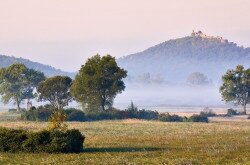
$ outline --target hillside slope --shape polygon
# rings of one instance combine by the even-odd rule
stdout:
[[[59,69],[57,69],[51,66],[42,64],[37,62],[33,62],[29,60],[21,58],[17,58],[12,56],[0,55],[0,67],[5,67],[9,66],[14,63],[22,63],[26,65],[27,67],[44,72],[46,76],[50,76],[61,75],[66,75],[72,77],[74,77],[74,73],[65,72]]]
[[[130,79],[135,80],[146,75],[149,77],[161,77],[165,82],[172,83],[184,83],[189,75],[194,72],[200,72],[204,73],[207,77],[215,82],[220,81],[220,77],[226,70],[230,68],[234,68],[237,64],[241,64],[246,67],[250,67],[250,48],[239,47],[235,43],[227,41],[220,37],[216,37],[208,36],[199,31],[198,33],[194,32],[189,36],[182,38],[167,41],[157,45],[149,48],[144,51],[123,57],[118,60],[119,65],[127,70],[129,75],[130,75]]]

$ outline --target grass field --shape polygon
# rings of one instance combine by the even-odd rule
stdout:
[[[74,123],[68,123],[69,128],[78,128],[86,137],[85,144],[85,152],[78,154],[39,154],[17,153],[13,154],[7,153],[0,153],[0,164],[58,164],[62,165],[71,164],[77,165],[78,164],[184,164],[188,165],[195,164],[250,164],[250,122],[245,120],[243,121],[221,122],[217,121],[213,123],[169,123],[133,120],[123,120],[121,121],[109,121]],[[33,131],[40,130],[46,128],[47,123],[31,122],[6,122],[2,121],[0,126],[12,128],[22,128]]]

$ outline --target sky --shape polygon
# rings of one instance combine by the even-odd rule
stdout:
[[[0,0],[0,54],[26,58],[38,62],[50,65],[66,71],[75,71],[79,70],[80,66],[85,63],[86,59],[98,53],[102,55],[109,54],[118,58],[124,56],[141,51],[151,46],[158,44],[167,40],[186,36],[190,35],[192,30],[200,30],[209,35],[220,36],[238,44],[239,46],[250,47],[250,0]]]

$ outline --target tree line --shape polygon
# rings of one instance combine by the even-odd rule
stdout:
[[[20,111],[20,105],[24,100],[28,101],[35,98],[39,101],[49,101],[55,110],[61,110],[71,102],[74,100],[80,103],[85,111],[97,112],[104,111],[111,108],[115,97],[118,94],[125,90],[125,84],[123,80],[127,75],[127,71],[118,66],[114,57],[107,55],[102,57],[98,54],[88,59],[86,63],[82,65],[74,80],[66,76],[57,76],[46,78],[43,72],[27,68],[24,64],[16,63],[8,67],[0,69],[0,93],[3,103],[8,103],[12,101],[17,107],[17,111]],[[222,85],[220,88],[220,92],[224,101],[228,102],[232,102],[236,105],[242,106],[244,114],[246,114],[246,106],[250,101],[250,69],[244,69],[243,65],[238,65],[236,69],[228,70],[222,78]],[[206,78],[202,75],[198,77],[202,77],[202,80]],[[195,73],[192,77],[197,77]]]
[[[89,111],[104,111],[109,108],[112,107],[115,96],[126,88],[123,80],[127,75],[128,72],[118,66],[114,57],[107,55],[102,57],[99,55],[95,55],[87,60],[87,61],[80,69],[74,80],[67,76],[57,76],[46,78],[42,72],[27,68],[24,64],[16,63],[8,67],[0,69],[0,93],[2,97],[2,101],[6,104],[12,101],[17,107],[17,111],[20,111],[20,105],[24,100],[28,101],[35,98],[39,101],[49,101],[55,110],[61,110],[72,101],[75,100],[81,104],[84,110]]]

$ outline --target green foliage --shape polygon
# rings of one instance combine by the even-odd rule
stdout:
[[[137,118],[138,114],[138,109],[136,105],[134,105],[134,104],[131,100],[131,103],[125,111],[127,112],[127,117],[130,118]]]
[[[24,111],[21,115],[21,119],[23,120],[32,121],[49,121],[50,116],[52,115],[54,111],[54,107],[52,107],[52,106],[48,104],[44,106],[39,106],[38,108],[29,110],[28,111]],[[68,108],[70,109],[65,109],[64,112],[67,116],[67,121],[85,121],[85,115],[83,111],[73,108]]]
[[[225,115],[231,116],[238,115],[238,114],[237,110],[236,110],[229,108],[231,109],[227,109],[227,114]]]
[[[75,99],[82,104],[85,109],[86,106],[88,111],[97,111],[101,110],[103,111],[110,108],[113,104],[114,99],[117,94],[122,92],[125,88],[125,85],[122,79],[127,76],[127,72],[119,67],[116,62],[115,58],[109,55],[101,57],[99,54],[88,59],[86,63],[82,66],[79,72],[76,76],[71,88],[71,92]]]
[[[1,128],[0,131],[0,151],[5,152],[32,152],[37,153],[41,152],[48,153],[78,153],[82,151],[83,149],[83,144],[85,137],[79,132],[80,131],[75,129],[63,131],[55,130],[51,131],[45,130],[33,133],[22,130],[18,130]]]
[[[44,74],[38,71],[36,71],[32,69],[28,69],[25,65],[18,63],[17,63],[5,68],[1,68],[0,71],[0,93],[2,96],[2,100],[4,103],[8,103],[12,100],[17,106],[17,111],[20,111],[20,106],[21,102],[25,99],[31,99],[35,97],[33,93],[34,89],[38,86],[39,83],[45,79],[45,78]]]
[[[68,104],[72,99],[71,95],[69,91],[70,87],[71,87],[72,79],[66,76],[57,76],[46,79],[44,82],[40,83],[37,89],[38,94],[39,96],[39,100],[42,101],[49,101],[53,107],[57,110],[64,109],[62,108],[68,105]]]
[[[57,110],[59,111],[54,111],[51,115],[49,119],[49,130],[61,130],[63,131],[67,129],[67,125],[64,123],[67,119],[67,115],[65,114],[63,110]]]
[[[66,109],[65,112],[67,115],[67,121],[78,121],[82,122],[86,120],[84,112],[80,110],[73,108],[69,108],[71,109]]]
[[[171,115],[168,113],[159,113],[156,111],[142,109],[140,110],[131,102],[130,106],[125,110],[121,110],[113,108],[108,109],[104,111],[96,111],[98,112],[92,111],[84,112],[80,110],[73,108],[66,109],[63,111],[54,111],[57,112],[62,112],[62,114],[58,114],[58,116],[54,118],[54,120],[59,122],[59,124],[63,124],[63,121],[76,121],[81,121],[79,122],[88,121],[111,120],[128,119],[132,119],[132,118],[136,119],[151,120],[157,120],[165,122],[189,122],[187,121],[194,122],[208,122],[208,121],[207,117],[210,117],[216,115],[210,111],[204,111],[200,113],[199,117],[201,116],[207,119],[207,120],[199,120],[201,119],[196,120],[196,115],[194,121],[193,118],[189,119],[190,118],[183,117],[176,115]],[[27,111],[22,114],[22,120],[41,121],[48,121],[49,118],[52,113],[53,115],[53,108],[51,109],[50,110],[51,106],[46,105],[45,107],[41,106],[34,110]],[[54,128],[56,124],[54,123]],[[59,128],[61,128],[60,125]]]
[[[23,147],[24,151],[29,152],[37,152],[58,153],[78,153],[82,151],[83,149],[83,144],[85,137],[78,131],[80,130],[73,129],[72,130],[68,130],[64,132],[62,131],[48,131],[46,130],[29,134],[28,139],[23,143]]]
[[[208,117],[203,115],[195,115],[197,114],[190,116],[187,121],[192,122],[206,122],[207,124],[208,120]]]
[[[160,114],[156,111],[152,111],[143,109],[141,110],[139,110],[137,114],[137,118],[141,119],[150,120],[157,120],[159,115]]]
[[[53,112],[53,107],[49,106],[51,105],[46,105],[44,106],[40,106],[36,109],[32,109],[27,111],[25,111],[21,114],[21,118],[22,120],[33,121],[48,121]]]
[[[210,107],[205,107],[203,111],[201,112],[200,113],[201,116],[212,117],[216,116],[216,114],[212,111],[213,110],[208,108]]]
[[[0,128],[0,151],[3,152],[17,152],[22,150],[22,143],[28,138],[27,136],[27,132],[23,130],[17,130],[4,128]]]
[[[220,86],[220,90],[223,100],[227,102],[233,102],[237,105],[239,105],[243,106],[243,110],[246,115],[246,105],[249,103],[250,99],[249,93],[250,91],[250,69],[248,69],[244,70],[244,67],[242,65],[238,65],[235,70],[228,70],[224,76],[222,77],[223,83],[221,87]]]
[[[28,138],[22,143],[19,145],[22,145],[23,148],[21,149],[27,152],[48,152],[50,145],[51,138],[50,136],[51,132],[47,130],[37,132],[28,134]]]
[[[160,114],[158,119],[161,121],[166,122],[183,122],[183,118],[177,115],[171,115],[168,113],[163,113],[165,114]]]

